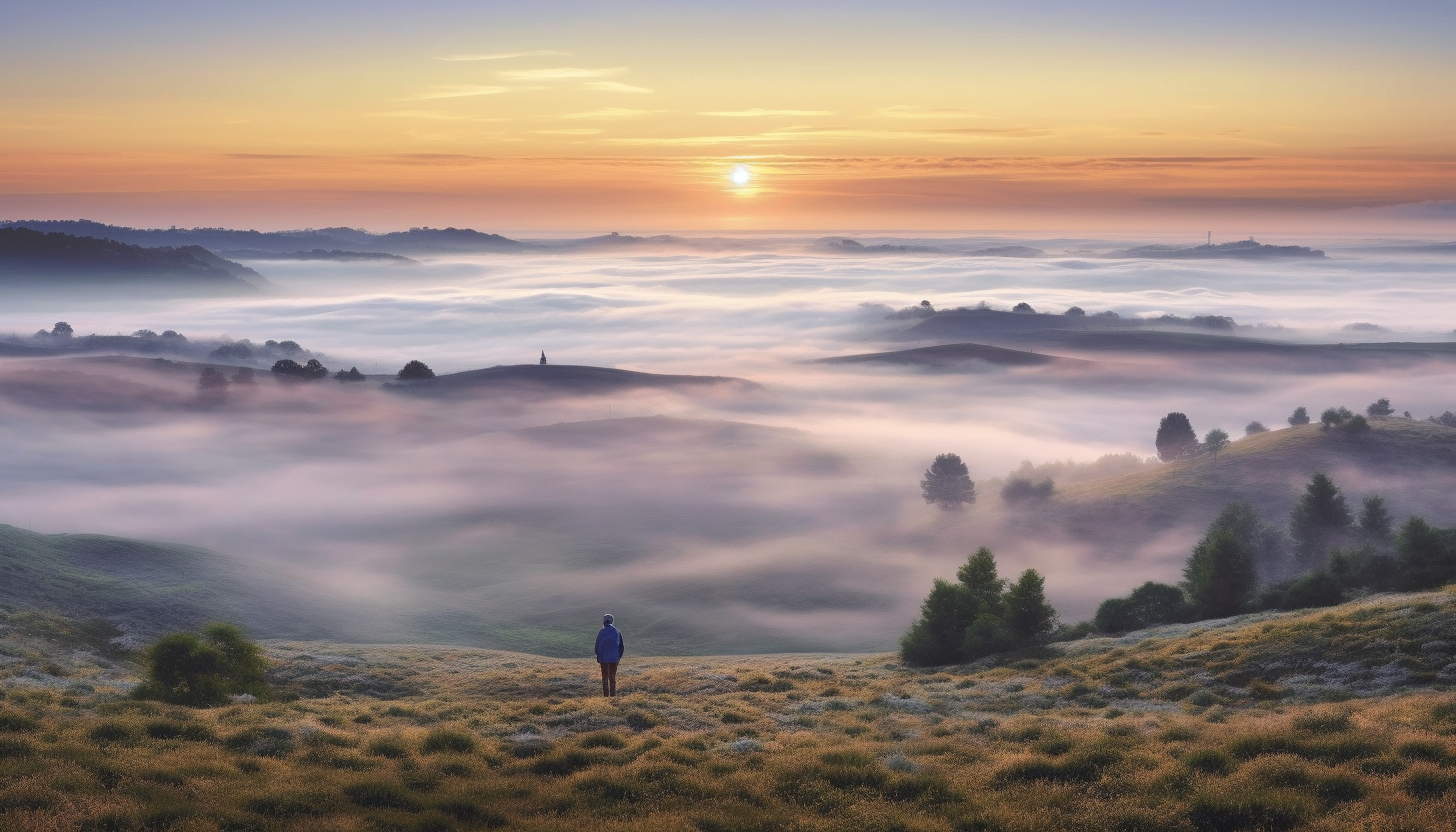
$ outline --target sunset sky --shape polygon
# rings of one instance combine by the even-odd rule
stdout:
[[[1449,3],[1213,3],[1197,8],[1154,2],[910,3],[486,3],[84,3],[10,4],[0,35],[0,218],[87,218],[134,225],[234,225],[255,227],[460,225],[507,232],[828,229],[1182,229],[1235,220],[1248,229],[1402,230],[1448,236],[1456,227],[1456,7]],[[748,168],[747,185],[730,180],[735,164]]]

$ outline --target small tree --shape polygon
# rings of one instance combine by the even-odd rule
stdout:
[[[71,338],[74,334],[74,329],[69,323],[62,321],[55,323],[50,333],[51,336],[61,338]]]
[[[1251,436],[1265,432],[1268,432],[1268,428],[1258,421],[1251,421],[1245,428],[1245,436]]]
[[[1205,436],[1203,443],[1203,447],[1213,455],[1214,464],[1216,465],[1217,454],[1228,446],[1230,441],[1229,436],[1226,432],[1221,429],[1216,428],[1209,431]]]
[[[1010,310],[1015,313],[1034,314],[1035,312],[1034,308],[1029,303],[1023,302],[1019,302]]]
[[[1287,421],[1292,426],[1300,426],[1310,424],[1311,420],[1305,407],[1301,406],[1295,409]]]
[[[226,400],[229,383],[227,377],[214,368],[209,367],[202,370],[198,380],[198,400],[203,403],[210,404],[221,404]]]
[[[1196,546],[1185,567],[1184,574],[1185,580],[1184,587],[1195,613],[1201,618],[1219,618],[1239,613],[1252,596],[1257,582],[1253,558],[1228,529],[1215,528]]]
[[[1080,306],[1073,306],[1064,311],[1064,316],[1085,317],[1086,315],[1085,311]]]
[[[352,367],[347,371],[341,370],[335,373],[333,377],[340,382],[356,382],[365,381],[366,377],[356,367]]]
[[[983,547],[977,550],[957,572],[957,584],[937,579],[922,606],[921,618],[913,624],[901,641],[901,655],[906,664],[914,666],[941,665],[971,660],[998,652],[1031,645],[1044,639],[1055,626],[1055,613],[1045,600],[1041,575],[1028,569],[1010,589],[998,576],[994,556],[989,549]]]
[[[421,361],[415,360],[411,360],[398,372],[397,379],[402,380],[415,380],[430,379],[435,377],[434,371]]]
[[[1375,402],[1367,406],[1366,411],[1367,415],[1373,417],[1383,417],[1392,415],[1395,412],[1388,398],[1380,398]]]
[[[1093,621],[1098,630],[1104,632],[1125,632],[1184,620],[1189,615],[1188,604],[1182,590],[1175,586],[1150,581],[1135,589],[1128,597],[1108,599],[1099,606]]]
[[[936,504],[943,510],[951,511],[958,510],[965,504],[974,503],[976,498],[974,482],[969,478],[968,468],[957,454],[951,453],[938,455],[925,473],[921,483],[922,497],[927,504]]]
[[[1164,417],[1160,422],[1155,439],[1155,444],[1160,459],[1166,462],[1186,457],[1196,453],[1198,446],[1197,437],[1186,415],[1178,412],[1173,412]]]
[[[1329,477],[1322,473],[1316,473],[1292,512],[1290,520],[1290,531],[1296,563],[1301,569],[1319,568],[1325,564],[1331,551],[1343,542],[1352,520],[1345,498]]]

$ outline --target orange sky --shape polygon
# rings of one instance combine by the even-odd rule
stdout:
[[[406,14],[380,3],[294,6],[263,0],[246,10],[186,9],[164,2],[16,10],[0,39],[0,182],[0,218],[85,217],[132,224],[223,224],[273,228],[343,224],[380,228],[454,224],[501,230],[894,229],[1197,227],[1214,220],[1329,228],[1396,227],[1435,233],[1449,228],[1456,195],[1456,103],[1451,11],[1399,4],[1377,12],[1338,3],[1304,10],[1233,3],[1212,17],[1171,16],[1151,4],[1111,3],[1094,16],[1068,4],[1034,3],[1016,12],[959,4],[914,3],[894,13],[855,2],[820,7],[746,3],[737,15],[639,1],[611,9],[564,2],[505,9],[429,2]],[[754,179],[741,189],[726,179],[734,163],[748,164]]]

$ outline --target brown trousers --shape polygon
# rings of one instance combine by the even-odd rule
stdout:
[[[618,666],[618,662],[599,662],[601,671],[603,696],[615,696],[616,690],[616,678]]]

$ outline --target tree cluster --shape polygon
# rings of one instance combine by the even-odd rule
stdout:
[[[226,703],[232,695],[248,694],[261,699],[268,696],[269,690],[265,677],[268,664],[259,646],[246,638],[240,627],[224,623],[213,623],[203,627],[201,636],[186,631],[164,635],[145,652],[146,680],[134,690],[133,697],[196,707],[204,707]]]
[[[1041,501],[1049,498],[1055,490],[1054,480],[1048,478],[1035,482],[1029,478],[1013,477],[1008,479],[1001,491],[1001,497],[1006,504],[1011,505]]]
[[[1029,568],[1012,584],[998,577],[994,554],[983,546],[958,570],[956,583],[937,578],[922,606],[921,618],[913,624],[901,641],[901,659],[909,666],[934,666],[968,662],[993,654],[1023,648],[1044,642],[1056,628],[1056,612],[1045,600],[1043,576]]]
[[[1108,599],[1100,605],[1089,627],[1074,631],[1122,632],[1162,624],[1209,619],[1261,610],[1292,609],[1335,605],[1359,593],[1378,591],[1413,591],[1438,587],[1456,580],[1456,529],[1436,528],[1420,517],[1411,517],[1398,529],[1384,499],[1375,494],[1364,499],[1357,517],[1351,510],[1344,495],[1327,475],[1315,474],[1292,512],[1287,533],[1261,520],[1252,506],[1237,502],[1225,508],[1193,550],[1185,566],[1183,582],[1178,586],[1148,582],[1123,598]],[[1260,584],[1260,574],[1282,570],[1296,577]]]
[[[312,381],[320,380],[328,376],[328,369],[316,359],[310,359],[302,365],[292,359],[285,358],[277,361],[271,366],[271,372],[282,378]]]
[[[435,377],[434,371],[421,361],[417,360],[411,360],[398,372],[396,378],[399,380],[416,380],[431,379]]]

